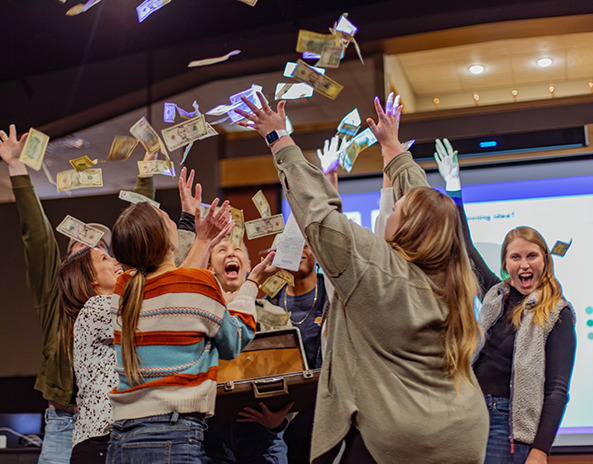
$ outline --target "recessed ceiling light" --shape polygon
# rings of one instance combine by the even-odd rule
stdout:
[[[549,67],[553,62],[554,61],[550,58],[544,57],[546,58],[541,58],[537,60],[538,67],[539,66],[543,68]]]
[[[469,66],[469,70],[472,74],[477,75],[483,73],[485,69],[483,65],[476,64]]]

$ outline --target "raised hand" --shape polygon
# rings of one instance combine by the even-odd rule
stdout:
[[[435,150],[434,156],[440,174],[445,181],[447,190],[452,191],[456,191],[461,189],[459,174],[458,151],[454,150],[447,138],[444,138],[442,142],[439,138],[435,140]]]
[[[392,91],[388,97],[385,112],[377,96],[375,97],[374,102],[379,122],[375,123],[372,118],[368,118],[367,122],[371,130],[381,145],[385,166],[398,154],[405,151],[399,140],[399,124],[402,108],[399,104],[399,96],[395,99]]]
[[[239,109],[234,110],[251,122],[239,121],[238,124],[244,127],[249,127],[255,129],[263,137],[275,130],[286,130],[286,116],[284,108],[286,102],[282,100],[278,103],[276,112],[271,109],[261,92],[256,92],[262,106],[261,110],[258,108],[246,98],[242,97],[242,101],[250,108],[253,113],[248,113]]]
[[[230,232],[230,231],[235,224],[235,222],[230,220],[231,218],[229,201],[225,201],[217,212],[215,212],[219,201],[217,197],[212,203],[204,219],[201,218],[201,213],[198,205],[194,211],[195,216],[196,240],[210,241],[218,239],[219,240]]]
[[[324,174],[337,169],[339,158],[339,153],[344,150],[347,143],[346,139],[344,138],[339,148],[338,147],[341,138],[337,135],[328,140],[325,140],[324,145],[323,152],[319,149],[317,149],[317,155],[320,161],[322,170]]]
[[[278,267],[271,265],[273,259],[275,255],[275,251],[272,251],[259,263],[253,268],[248,277],[259,285],[265,282],[265,280],[275,274],[279,269]]]
[[[25,143],[28,134],[23,134],[17,141],[17,133],[15,124],[11,124],[9,128],[9,135],[7,135],[5,131],[0,130],[0,158],[5,161],[9,168],[10,175],[16,175],[27,174],[27,170],[25,165],[19,161],[20,155]]]
[[[194,214],[201,204],[201,198],[202,188],[200,183],[196,183],[195,188],[195,193],[192,197],[192,186],[195,175],[195,171],[192,169],[186,181],[187,172],[187,168],[183,167],[180,173],[179,180],[179,189],[182,211],[190,214]]]

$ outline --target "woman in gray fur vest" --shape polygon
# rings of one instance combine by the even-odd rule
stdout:
[[[490,428],[485,464],[534,464],[547,463],[547,458],[568,401],[568,390],[574,362],[576,341],[574,308],[563,297],[561,285],[555,277],[552,257],[544,239],[539,232],[530,227],[518,227],[510,231],[504,239],[501,253],[503,281],[493,274],[472,244],[462,203],[456,154],[446,140],[444,146],[438,141],[436,158],[441,174],[447,183],[447,192],[457,203],[470,258],[473,262],[483,295],[480,322],[485,335],[473,359],[474,372],[484,393],[490,416]]]

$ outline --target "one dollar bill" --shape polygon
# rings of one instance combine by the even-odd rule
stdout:
[[[158,151],[161,147],[161,143],[160,138],[154,128],[150,124],[146,118],[143,117],[130,128],[130,133],[137,139],[138,139],[148,153],[152,154]]]
[[[165,160],[151,160],[147,161],[138,161],[139,175],[142,176],[148,176],[158,174],[174,176],[174,167],[171,161]]]
[[[298,80],[312,85],[316,91],[331,99],[335,99],[342,90],[343,86],[330,78],[317,72],[310,66],[301,60],[297,60],[298,64],[294,71],[293,77]]]
[[[119,194],[119,199],[129,202],[133,204],[139,203],[146,202],[158,208],[159,208],[161,204],[145,196],[135,192],[122,190]]]
[[[92,167],[97,163],[97,160],[91,160],[86,154],[85,156],[74,159],[69,161],[70,163],[76,171],[83,171]]]
[[[30,128],[29,132],[20,156],[19,160],[33,169],[38,170],[41,168],[49,140],[49,136],[33,128]]]
[[[104,234],[104,232],[93,227],[69,215],[67,215],[61,223],[57,226],[56,230],[61,233],[67,236],[92,248],[95,247]]]
[[[284,222],[282,213],[276,215],[245,222],[245,228],[247,236],[249,240],[265,236],[279,233],[284,230]]]
[[[93,187],[103,187],[102,170],[99,168],[94,168],[92,169],[87,169],[84,171],[79,172],[74,169],[57,173],[57,191],[59,192],[82,188]]]

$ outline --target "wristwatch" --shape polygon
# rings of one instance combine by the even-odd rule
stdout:
[[[284,136],[288,136],[289,134],[287,130],[282,129],[280,130],[276,130],[272,131],[266,135],[265,139],[268,146],[269,147],[270,146],[282,137]]]

